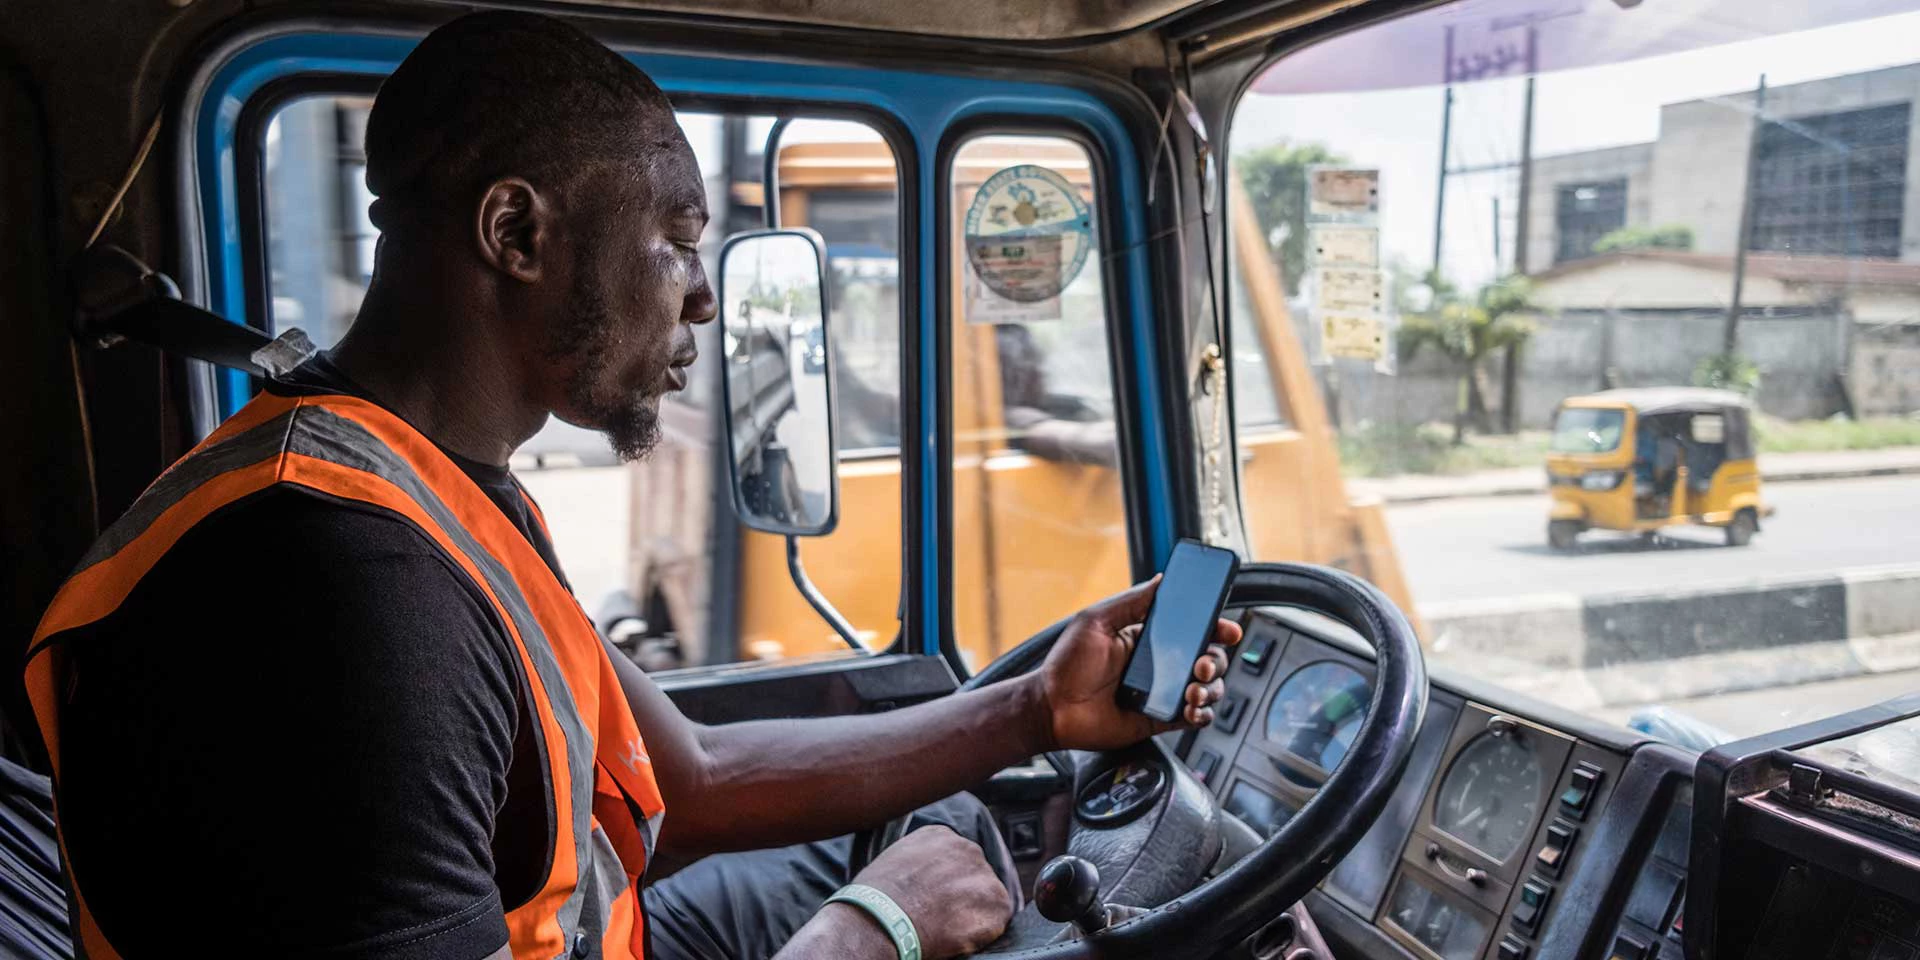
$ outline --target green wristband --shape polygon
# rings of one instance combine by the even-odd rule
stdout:
[[[909,917],[889,896],[877,889],[861,884],[848,884],[826,899],[826,903],[842,902],[858,907],[872,916],[893,941],[900,960],[921,960],[921,950],[917,933]]]

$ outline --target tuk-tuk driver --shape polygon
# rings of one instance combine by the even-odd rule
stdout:
[[[133,958],[181,954],[297,957],[474,958],[518,955],[891,958],[906,952],[881,923],[904,914],[929,959],[973,952],[998,937],[1018,903],[991,820],[977,801],[945,802],[855,878],[886,903],[824,902],[844,880],[845,833],[914,811],[1046,750],[1119,748],[1163,729],[1116,706],[1114,691],[1155,585],[1142,584],[1080,613],[1036,672],[886,715],[703,726],[689,721],[644,673],[598,638],[574,605],[534,505],[505,469],[510,454],[553,417],[606,433],[622,458],[642,458],[656,441],[660,397],[682,387],[695,350],[692,326],[712,320],[716,304],[697,249],[707,219],[702,178],[666,98],[637,67],[568,25],[529,14],[487,13],[461,19],[430,34],[381,88],[366,127],[366,173],[382,238],[374,278],[348,336],[291,372],[165,475],[100,543],[48,612],[27,677],[57,765],[62,834],[87,944]],[[1222,620],[1186,694],[1185,724],[1208,724],[1237,627]],[[661,864],[700,861],[662,880]]]

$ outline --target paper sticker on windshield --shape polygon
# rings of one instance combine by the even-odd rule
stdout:
[[[1035,304],[1056,298],[1084,267],[1092,242],[1091,212],[1075,187],[1058,172],[1036,165],[1021,165],[999,171],[986,180],[976,194],[964,221],[967,258],[974,274],[993,296],[1020,304]]]

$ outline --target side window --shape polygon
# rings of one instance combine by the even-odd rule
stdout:
[[[719,330],[710,324],[699,331],[702,356],[686,390],[663,402],[663,441],[644,462],[621,464],[600,436],[553,420],[517,453],[512,468],[545,510],[559,560],[583,605],[609,635],[649,670],[847,651],[791,584],[782,539],[748,531],[734,523],[714,452],[724,426],[719,417]],[[872,129],[857,122],[797,120],[782,133],[780,202],[783,224],[817,229],[827,246],[841,423],[842,505],[838,530],[802,545],[812,579],[851,621],[869,647],[886,646],[898,632],[900,545],[898,179],[890,146]],[[350,326],[372,276],[376,234],[368,218],[362,143],[371,97],[321,96],[289,101],[272,114],[259,142],[269,323],[277,330],[300,326],[322,348],[335,344]],[[763,153],[772,117],[682,111],[678,118],[705,178],[711,219],[701,244],[712,277],[724,236],[763,224]],[[805,352],[819,349],[817,334],[793,345]]]
[[[964,143],[951,166],[952,323],[953,539],[956,639],[971,665],[982,665],[1061,615],[1127,585],[1129,573],[1125,512],[1118,464],[1107,301],[1099,242],[1097,178],[1085,147],[1062,137],[982,136]]]

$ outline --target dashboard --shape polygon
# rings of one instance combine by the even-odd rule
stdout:
[[[1548,955],[1640,960],[1680,958],[1692,756],[1636,735],[1482,683],[1436,670],[1428,707],[1407,771],[1382,816],[1306,902],[1339,955],[1440,960],[1525,960]],[[1267,837],[1288,823],[1343,760],[1370,702],[1374,667],[1368,647],[1341,624],[1300,610],[1260,610],[1249,614],[1213,724],[1182,742],[1182,758],[1225,810]]]

